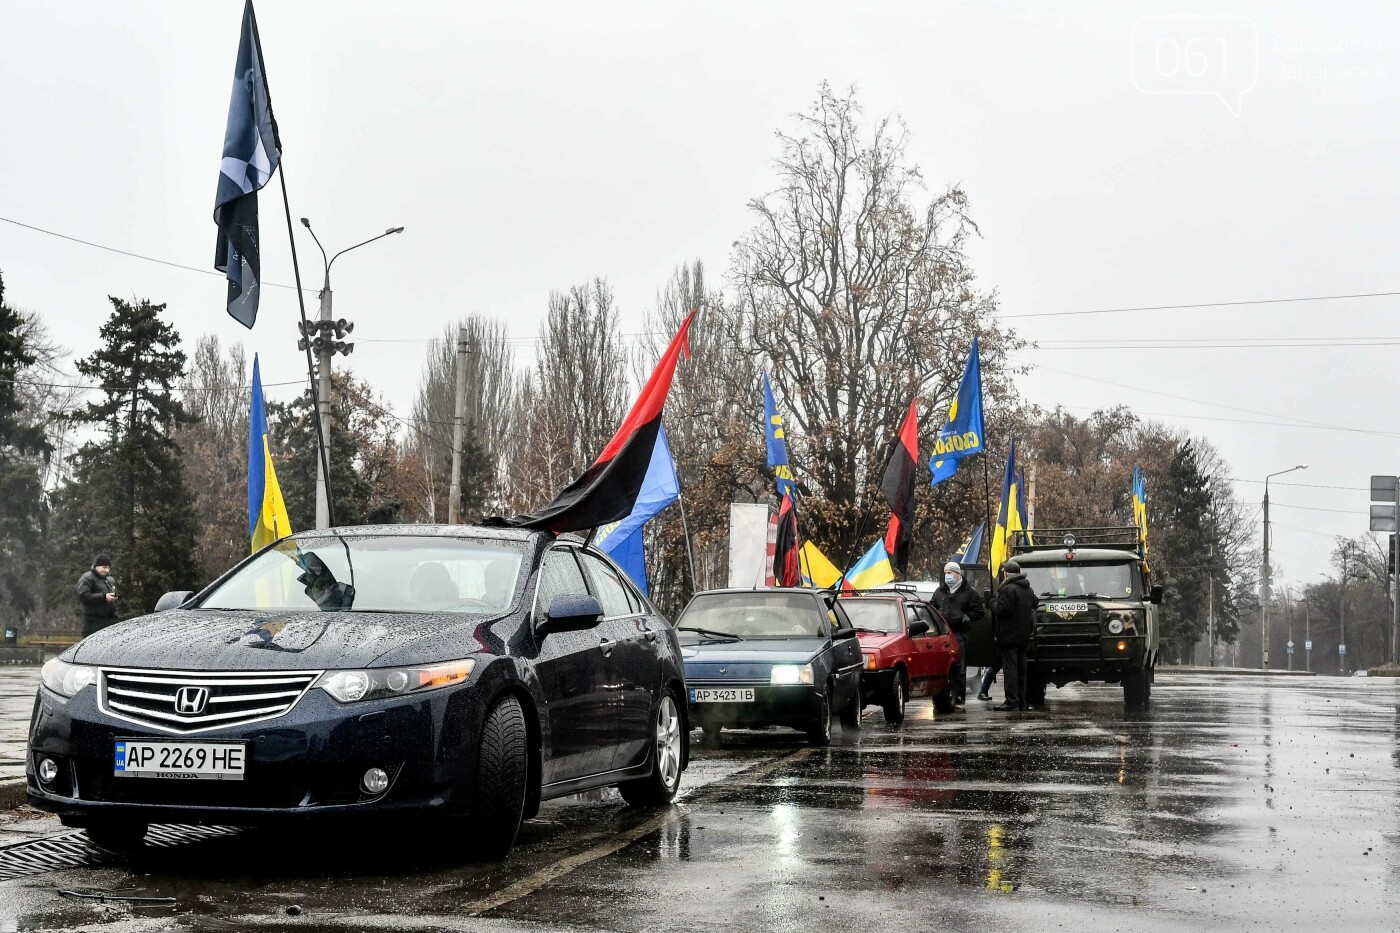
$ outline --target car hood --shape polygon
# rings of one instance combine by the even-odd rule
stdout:
[[[805,663],[815,657],[828,643],[824,638],[794,638],[716,642],[682,646],[683,660],[687,666],[709,662],[720,663]]]
[[[469,655],[488,648],[480,630],[489,620],[477,615],[357,612],[268,612],[177,609],[129,620],[106,628],[84,639],[65,659],[78,663],[112,666],[196,670],[301,670],[373,666],[382,657],[386,663],[422,663]]]
[[[885,648],[900,640],[904,636],[899,633],[857,633],[862,650],[877,650]]]

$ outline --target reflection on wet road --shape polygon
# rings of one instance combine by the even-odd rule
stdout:
[[[736,930],[929,928],[1014,930],[1133,929],[1394,929],[1400,906],[1400,686],[1384,681],[1162,675],[1149,713],[1124,713],[1119,692],[1107,687],[1052,689],[1048,713],[1007,717],[974,704],[967,713],[936,718],[930,706],[916,705],[902,728],[888,729],[873,708],[858,736],[838,733],[831,749],[809,750],[795,733],[726,733],[718,747],[698,741],[682,804],[663,812],[630,810],[610,794],[546,805],[506,864],[482,865],[461,859],[471,837],[378,832],[296,840],[250,832],[145,854],[132,864],[36,874],[0,885],[0,930],[122,923],[122,929],[231,929],[246,923],[269,929],[481,929]],[[176,909],[102,908],[59,900],[56,887],[131,888],[134,894],[175,896]]]

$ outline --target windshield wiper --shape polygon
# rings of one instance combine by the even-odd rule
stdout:
[[[855,626],[854,629],[857,633],[886,634],[888,633],[883,630],[873,629],[860,626]]]
[[[723,632],[697,627],[677,627],[677,631],[682,631],[693,632],[705,636],[736,640],[743,640],[742,637],[736,634]]]

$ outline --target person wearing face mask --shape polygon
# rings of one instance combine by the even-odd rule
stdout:
[[[973,586],[965,583],[961,566],[955,560],[945,563],[943,581],[931,597],[934,608],[942,615],[957,638],[960,649],[960,662],[957,674],[958,692],[958,705],[964,705],[966,690],[966,675],[967,639],[973,622],[981,618],[984,612],[982,599]]]

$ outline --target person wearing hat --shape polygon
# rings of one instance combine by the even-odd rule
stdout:
[[[1004,678],[1004,703],[994,709],[998,711],[1028,710],[1026,693],[1027,679],[1027,650],[1034,631],[1035,609],[1038,604],[1038,599],[1016,560],[1008,560],[1002,565],[1000,585],[992,602],[991,610],[995,643],[998,649]]]
[[[958,705],[963,705],[966,697],[966,662],[968,647],[967,639],[973,622],[981,618],[984,612],[983,604],[980,596],[972,585],[965,583],[962,568],[955,560],[945,563],[943,581],[929,600],[935,609],[946,621],[957,639],[960,649],[960,662],[956,674],[958,687],[957,698]]]
[[[77,585],[77,594],[81,606],[82,622],[82,634],[84,638],[115,622],[117,614],[117,598],[115,581],[111,574],[111,558],[105,554],[100,554],[94,559],[91,569],[81,576]]]

